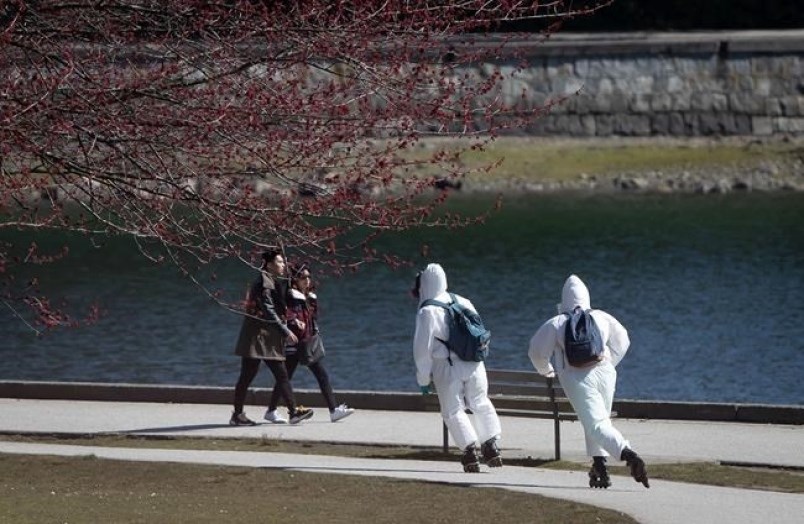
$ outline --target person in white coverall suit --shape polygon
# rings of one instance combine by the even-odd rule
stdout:
[[[413,347],[418,383],[423,394],[429,394],[431,380],[435,386],[443,419],[456,444],[464,451],[461,461],[466,472],[479,472],[479,459],[476,446],[480,443],[483,461],[490,467],[502,467],[502,459],[496,442],[501,437],[501,425],[495,409],[488,397],[488,381],[484,363],[463,361],[440,341],[449,339],[446,308],[433,305],[418,308]],[[445,303],[452,302],[447,289],[446,275],[440,264],[430,264],[416,277],[416,284],[412,291],[420,306],[425,300],[432,299]],[[476,312],[475,308],[469,300],[456,294],[456,301]],[[474,415],[476,430],[465,410],[467,406]]]
[[[590,309],[590,294],[584,283],[575,275],[571,275],[564,283],[561,300],[558,306],[559,314],[546,321],[536,332],[530,340],[528,356],[539,374],[550,377],[557,375],[584,429],[587,453],[594,459],[590,474],[590,486],[606,488],[611,486],[605,464],[605,457],[613,456],[627,462],[634,480],[650,487],[644,462],[630,447],[629,443],[613,425],[610,416],[617,376],[615,368],[627,352],[630,342],[627,332],[620,322],[607,312],[600,310],[592,310],[591,315],[599,329],[604,346],[603,360],[584,367],[574,367],[567,362],[564,351],[564,335],[569,313],[579,307],[586,311]]]

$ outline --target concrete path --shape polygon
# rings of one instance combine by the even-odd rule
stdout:
[[[473,485],[479,487],[499,487],[576,501],[625,512],[643,523],[799,523],[804,512],[804,495],[694,485],[653,479],[649,491],[627,477],[613,477],[613,487],[605,491],[588,489],[586,473],[506,466],[494,471],[484,467],[481,474],[464,474],[457,463],[430,461],[385,460],[253,452],[232,452],[115,448],[0,442],[1,453],[42,454],[75,456],[92,455],[111,459],[180,462],[277,468],[330,473],[368,475]],[[0,432],[95,434],[99,433],[254,438],[279,438],[315,441],[435,446],[440,444],[441,430],[438,414],[363,410],[338,423],[330,423],[325,410],[319,409],[313,419],[296,426],[263,424],[255,427],[228,427],[229,407],[218,405],[166,404],[0,399]],[[716,423],[619,420],[615,423],[649,463],[660,461],[721,460],[804,467],[804,427]],[[549,421],[503,417],[503,456],[549,458],[552,454],[552,430]],[[562,423],[562,443],[567,458],[583,461],[583,437],[578,423]],[[252,418],[258,419],[263,410],[247,408]]]

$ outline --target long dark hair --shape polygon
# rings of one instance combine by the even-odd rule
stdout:
[[[294,282],[297,282],[305,270],[311,273],[310,266],[305,262],[294,264],[289,266],[288,273],[291,288],[294,287]],[[311,279],[311,282],[308,291],[314,290],[314,284]]]
[[[416,274],[413,288],[411,288],[410,293],[416,300],[420,300],[420,292],[421,278],[422,272],[420,271]]]

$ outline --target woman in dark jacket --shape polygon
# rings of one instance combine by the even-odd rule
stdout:
[[[289,408],[290,423],[297,423],[313,416],[312,410],[296,405],[285,362],[284,348],[286,339],[293,344],[297,342],[296,336],[288,327],[285,321],[285,288],[280,280],[285,271],[285,262],[281,252],[276,250],[263,253],[263,260],[260,277],[253,283],[249,291],[247,309],[234,353],[241,357],[241,369],[234,396],[234,410],[230,420],[230,425],[257,425],[254,421],[248,418],[243,411],[246,394],[259,369],[260,362],[264,362],[270,369],[275,379],[275,389],[283,398]]]
[[[291,270],[291,286],[285,298],[286,307],[287,325],[298,339],[297,343],[289,343],[285,348],[287,372],[291,379],[300,362],[304,362],[300,347],[309,342],[318,334],[317,318],[318,314],[318,305],[317,298],[312,289],[311,274],[307,265],[302,265]],[[334,393],[330,383],[328,373],[322,362],[323,358],[323,352],[317,359],[306,364],[315,377],[318,383],[330,412],[331,421],[335,422],[352,414],[355,410],[343,404],[338,405],[335,400]],[[275,386],[265,419],[274,423],[283,423],[288,422],[276,412],[282,392]]]

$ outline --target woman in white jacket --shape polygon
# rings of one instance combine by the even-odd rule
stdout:
[[[579,307],[586,311],[590,309],[590,296],[587,287],[576,275],[571,275],[564,283],[558,314],[545,322],[531,338],[528,355],[539,374],[550,377],[557,375],[584,429],[587,453],[594,459],[590,474],[590,486],[605,488],[611,486],[605,464],[605,458],[611,455],[627,462],[634,480],[650,487],[644,462],[630,447],[629,443],[613,425],[610,417],[617,376],[615,368],[628,350],[630,342],[627,332],[620,322],[607,312],[600,310],[592,310],[591,315],[599,329],[604,347],[603,360],[584,367],[574,367],[567,362],[564,350],[564,333],[569,314]]]
[[[423,394],[428,394],[431,379],[436,388],[442,417],[455,442],[464,453],[461,460],[465,472],[479,472],[479,458],[477,454],[477,444],[481,443],[480,450],[484,461],[490,467],[502,467],[502,459],[496,442],[501,436],[500,422],[495,409],[488,397],[488,382],[484,363],[463,361],[454,353],[449,351],[443,341],[449,338],[446,309],[435,305],[420,306],[425,300],[432,299],[445,303],[452,302],[447,287],[446,275],[440,264],[429,264],[418,276],[413,292],[418,299],[419,307],[416,320],[413,349],[417,373],[417,381]],[[456,294],[456,299],[464,306],[477,311],[469,300]],[[474,413],[475,428],[465,411],[467,407]]]

